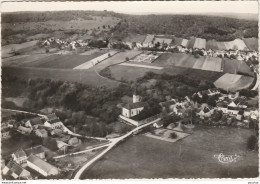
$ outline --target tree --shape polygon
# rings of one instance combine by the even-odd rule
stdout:
[[[173,131],[170,135],[171,138],[173,139],[177,138],[177,134],[174,132]]]
[[[43,145],[48,148],[52,150],[52,151],[56,151],[58,149],[57,145],[57,141],[56,143],[55,139],[47,137],[48,138],[44,138],[43,141]]]
[[[207,103],[207,104],[211,106],[216,107],[216,98],[218,98],[214,96],[210,96],[209,98],[208,96]]]
[[[125,61],[129,61],[129,58],[127,57],[126,56]]]

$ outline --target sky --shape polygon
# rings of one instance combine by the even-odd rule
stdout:
[[[153,2],[155,1],[123,2],[107,2],[109,1],[101,2],[94,1],[90,2],[1,2],[1,12],[31,11],[50,11],[73,10],[104,10],[113,11],[121,13],[139,14],[154,13],[162,14],[167,13],[177,14],[180,13],[211,13],[258,13],[258,1],[188,1],[161,1]]]

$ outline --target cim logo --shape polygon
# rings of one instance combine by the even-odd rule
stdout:
[[[230,163],[238,161],[236,160],[241,156],[236,155],[238,154],[232,155],[225,155],[222,153],[218,154],[220,155],[215,155],[213,156],[219,160],[219,162],[224,163]]]

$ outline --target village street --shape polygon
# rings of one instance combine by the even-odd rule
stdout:
[[[112,142],[108,144],[109,146],[102,152],[94,158],[85,164],[76,174],[74,178],[75,179],[80,179],[82,173],[91,165],[100,158],[104,155],[110,150],[118,143],[134,133],[135,132],[143,128],[152,124],[161,120],[161,118],[159,118],[150,122],[137,127],[131,131],[124,135],[116,138],[107,139],[111,141]]]

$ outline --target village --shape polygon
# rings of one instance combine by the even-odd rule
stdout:
[[[223,94],[217,88],[197,92],[189,97],[168,100],[160,103],[161,109],[161,113],[139,121],[134,120],[134,117],[139,115],[145,109],[145,102],[141,101],[142,97],[135,91],[132,103],[122,105],[122,112],[118,119],[123,123],[127,123],[135,127],[139,127],[157,119],[159,120],[152,124],[149,129],[145,131],[145,135],[154,138],[170,142],[174,142],[184,138],[192,133],[192,129],[196,126],[200,125],[213,126],[230,126],[240,128],[244,128],[257,129],[259,116],[258,107],[248,103],[249,98],[238,93],[240,92]],[[68,172],[68,167],[70,172],[75,169],[76,163],[68,163],[67,168],[63,168],[60,166],[66,164],[65,160],[57,161],[61,158],[65,158],[75,154],[83,154],[89,150],[103,148],[109,145],[111,137],[107,138],[100,138],[94,145],[86,147],[82,150],[78,149],[79,146],[82,147],[84,136],[77,135],[64,126],[63,124],[55,114],[48,114],[29,119],[24,119],[19,122],[12,120],[2,123],[1,131],[3,140],[9,139],[15,134],[11,131],[17,131],[17,133],[26,136],[35,136],[44,140],[42,145],[37,145],[23,149],[18,149],[9,156],[10,160],[2,160],[2,172],[5,177],[10,176],[14,179],[21,179],[46,178]],[[143,131],[138,130],[135,134]],[[94,136],[92,139],[96,139]]]

